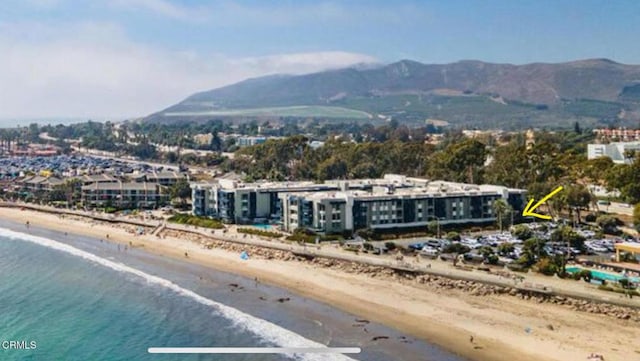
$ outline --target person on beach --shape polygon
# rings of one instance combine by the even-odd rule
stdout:
[[[26,221],[26,228],[29,228],[30,226],[30,222],[28,221]]]
[[[472,334],[469,339],[471,344],[472,343],[474,342],[474,338]]]

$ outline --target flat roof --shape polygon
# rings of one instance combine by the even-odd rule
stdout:
[[[141,182],[123,182],[120,181],[116,182],[111,182],[107,183],[103,182],[89,184],[82,187],[82,190],[155,190],[158,185],[157,183]]]
[[[630,242],[621,242],[623,243],[618,243],[614,244],[615,249],[624,251],[636,253],[640,253],[640,243]]]
[[[383,187],[375,188],[371,191],[354,190],[338,191],[306,192],[301,195],[307,198],[316,200],[329,199],[345,199],[349,197],[360,200],[382,200],[396,198],[411,198],[415,199],[426,198],[462,197],[475,196],[484,196],[491,195],[502,196],[505,191],[519,193],[524,193],[524,190],[512,189],[506,187],[489,185],[471,185],[458,183],[436,182],[426,186],[403,188],[393,190]]]
[[[328,180],[323,183],[308,181],[274,182],[260,182],[246,183],[220,179],[205,183],[191,183],[192,187],[217,187],[229,190],[249,190],[254,191],[295,192],[306,191],[325,192],[325,197],[334,198],[337,192],[346,192],[350,195],[361,197],[388,197],[392,195],[417,196],[428,196],[432,197],[484,195],[511,193],[526,193],[526,190],[486,184],[480,185],[419,178],[393,174],[386,174],[383,178],[369,179],[337,180]],[[358,188],[372,188],[372,191],[359,192]]]

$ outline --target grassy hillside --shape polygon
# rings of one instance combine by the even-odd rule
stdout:
[[[448,64],[427,64],[406,60],[375,68],[361,69],[349,68],[295,76],[272,76],[247,80],[236,84],[195,94],[181,102],[149,117],[155,121],[188,119],[213,116],[228,117],[274,117],[335,119],[394,119],[406,123],[421,124],[428,118],[442,119],[458,126],[513,129],[535,126],[570,127],[576,120],[584,124],[621,125],[635,124],[639,121],[640,95],[640,66],[620,64],[606,59],[588,59],[564,63],[535,63],[523,65],[495,64],[476,61],[464,61]]]
[[[370,114],[363,111],[343,107],[329,106],[291,106],[287,107],[272,107],[243,109],[215,110],[176,112],[166,112],[165,116],[172,117],[217,116],[225,117],[236,116],[249,117],[253,116],[260,117],[290,117],[311,118],[315,117],[320,118],[358,119],[367,119],[371,118]]]

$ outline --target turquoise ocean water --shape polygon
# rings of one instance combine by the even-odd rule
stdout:
[[[71,235],[66,236],[38,229],[21,230],[19,224],[6,228],[0,221],[0,341],[23,341],[36,343],[36,348],[28,350],[6,350],[0,346],[0,360],[11,360],[286,360],[290,359],[305,360],[461,360],[436,347],[404,336],[399,332],[371,323],[366,334],[354,324],[354,316],[333,309],[326,305],[294,296],[280,289],[255,284],[250,280],[155,256],[136,250],[126,252],[118,251],[116,245]],[[362,346],[363,354],[350,356],[328,355],[155,355],[147,353],[147,347],[176,346],[209,347],[215,346],[252,347],[261,346],[316,347],[325,344],[336,346]],[[389,340],[372,342],[372,335],[387,335]],[[285,303],[275,301],[284,295],[291,300]]]

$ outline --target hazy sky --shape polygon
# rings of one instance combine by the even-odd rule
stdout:
[[[0,5],[0,117],[85,117],[100,116],[129,117],[142,116],[175,103],[194,92],[232,83],[246,78],[275,73],[302,73],[366,62],[386,63],[406,58],[429,63],[443,63],[466,59],[515,63],[564,61],[583,58],[604,57],[626,63],[640,64],[640,49],[637,45],[640,32],[640,1],[542,0],[511,0],[367,1],[331,2],[294,0],[286,1],[107,0],[1,0]]]

